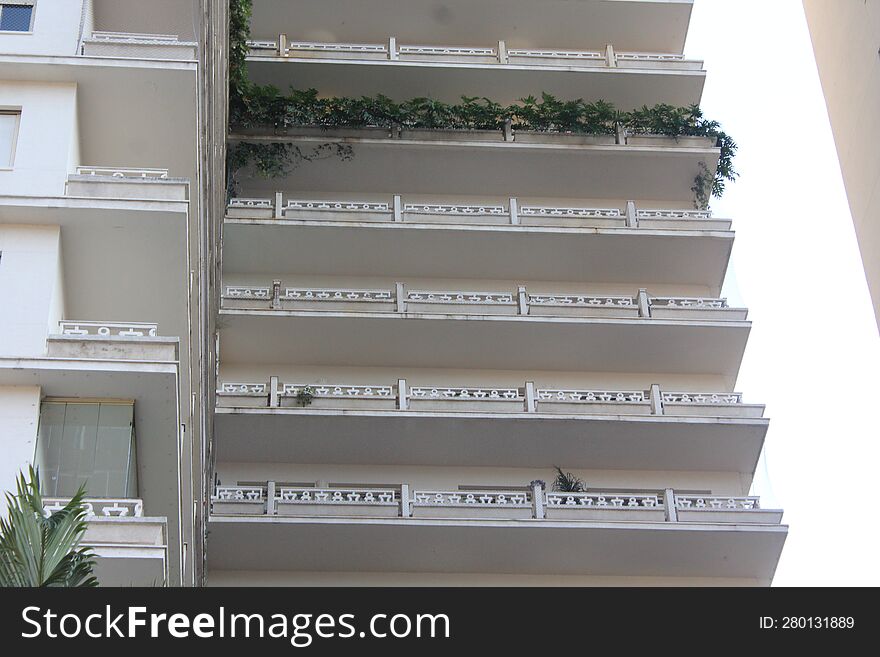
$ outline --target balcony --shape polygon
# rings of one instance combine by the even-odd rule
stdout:
[[[143,501],[139,499],[85,499],[84,504],[87,514],[87,528],[82,542],[83,546],[91,547],[96,558],[95,574],[102,586],[163,586],[168,580],[166,517],[143,517]],[[47,516],[63,507],[70,499],[43,497],[44,511]]]
[[[294,13],[286,0],[263,0],[255,9],[250,31],[258,39],[277,38],[280,29],[298,30],[290,33],[295,40],[317,40],[329,37],[337,41],[383,41],[390,32],[405,35],[413,42],[436,43],[451,41],[474,45],[515,35],[508,43],[511,48],[531,48],[539,44],[552,43],[566,49],[582,48],[586,44],[603,47],[607,43],[614,43],[622,50],[673,53],[682,53],[692,7],[692,0],[651,0],[572,3],[566,0],[547,0],[537,4],[528,0],[445,0],[441,13],[433,0],[408,0],[405,12],[397,0],[376,0],[367,6],[358,0],[300,0]]]
[[[159,362],[178,362],[178,338],[157,337],[158,325],[154,323],[144,323],[134,322],[126,323],[65,320],[59,323],[59,334],[49,336],[47,340],[47,355],[52,358],[71,359],[110,359]]]
[[[316,88],[329,95],[373,95],[378,89],[398,99],[427,96],[448,102],[458,101],[463,96],[488,97],[500,102],[510,102],[528,95],[540,96],[543,91],[564,98],[605,99],[624,109],[664,103],[680,106],[699,104],[705,79],[702,60],[689,60],[677,53],[619,52],[611,45],[604,45],[601,50],[508,47],[506,41],[465,46],[401,44],[395,37],[386,38],[380,43],[336,43],[292,40],[282,33],[275,40],[250,40],[249,72],[255,81],[284,88],[295,82],[301,88]]]
[[[473,278],[575,281],[589,280],[598,283],[658,283],[704,286],[717,295],[724,277],[733,240],[730,220],[715,218],[706,211],[642,207],[631,201],[620,206],[597,207],[569,202],[550,203],[520,198],[463,200],[406,198],[396,195],[387,200],[365,198],[308,200],[287,197],[278,191],[273,198],[236,198],[229,203],[224,229],[224,270],[272,276],[292,262],[315,274],[366,276],[377,274],[434,278]],[[454,257],[426,257],[426,254],[454,254]],[[333,252],[339,256],[329,259],[321,254]]]
[[[269,482],[265,486],[219,487],[212,498],[213,510],[210,525],[215,541],[209,557],[209,566],[216,569],[268,569],[332,571],[373,571],[393,569],[408,572],[511,572],[535,574],[564,574],[745,577],[770,581],[787,532],[780,510],[762,509],[757,498],[721,496],[672,491],[556,493],[543,491],[541,486],[507,490],[412,491],[407,484],[386,488],[296,488]],[[466,548],[480,544],[480,551]]]
[[[168,169],[140,169],[78,166],[74,174],[68,176],[66,187],[66,196],[79,198],[132,199],[146,201],[187,201],[189,180],[181,178],[169,178]]]
[[[294,143],[306,152],[327,143],[343,142],[352,148],[353,157],[341,163],[337,158],[317,159],[283,180],[290,190],[333,195],[343,189],[353,193],[370,193],[387,188],[388,180],[414,194],[446,194],[451,188],[464,195],[508,195],[512,188],[524,196],[569,197],[573,190],[588,198],[645,198],[688,206],[692,204],[694,179],[706,170],[713,176],[721,153],[714,139],[703,137],[649,135],[558,133],[516,130],[508,126],[501,130],[411,129],[370,127],[352,128],[292,127],[280,134],[257,128],[230,136],[231,141]],[[278,182],[253,175],[242,180],[246,186],[256,191],[273,191]]]
[[[179,36],[163,34],[146,34],[122,32],[95,31],[81,41],[80,54],[84,56],[163,60],[198,61],[198,43],[180,40]]]
[[[530,293],[523,285],[514,291],[412,290],[398,282],[393,289],[317,288],[295,287],[283,288],[278,280],[270,287],[226,286],[221,305],[222,322],[221,357],[226,362],[262,364],[285,363],[296,365],[586,371],[638,373],[653,372],[718,375],[735,379],[750,328],[746,310],[728,307],[723,299],[651,297],[643,289],[635,297],[580,294],[555,294],[549,290]]]
[[[215,443],[219,460],[230,462],[281,462],[394,465],[439,464],[469,466],[551,467],[561,462],[576,467],[740,472],[745,481],[751,480],[767,429],[763,405],[745,404],[740,393],[682,392],[663,391],[655,384],[648,390],[565,389],[529,381],[521,386],[442,386],[404,380],[369,384],[315,383],[284,383],[274,376],[266,383],[222,382],[216,394]]]

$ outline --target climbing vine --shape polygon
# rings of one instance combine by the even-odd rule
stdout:
[[[454,130],[497,130],[507,126],[515,130],[603,135],[613,135],[620,131],[633,135],[661,135],[673,137],[705,137],[714,139],[721,153],[714,175],[703,162],[692,188],[696,208],[707,208],[711,197],[721,197],[727,184],[738,176],[732,163],[738,146],[722,129],[718,122],[706,119],[699,106],[676,107],[665,103],[623,112],[607,101],[562,100],[544,92],[540,98],[531,95],[507,106],[485,97],[462,97],[459,103],[447,103],[432,98],[420,97],[398,102],[384,95],[353,97],[320,97],[316,89],[294,89],[284,92],[271,85],[257,85],[249,81],[245,66],[252,0],[231,0],[230,21],[230,130],[269,130],[279,134],[295,126],[315,126],[323,128],[354,127],[420,128]],[[329,157],[351,159],[353,152],[349,145],[327,143],[307,151],[293,144],[241,142],[230,150],[228,170],[233,189],[239,169],[251,165],[261,176],[272,177],[283,175],[304,162]]]

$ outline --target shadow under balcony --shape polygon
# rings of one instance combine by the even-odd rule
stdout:
[[[658,493],[548,493],[538,486],[516,490],[412,491],[406,484],[385,490],[291,488],[268,482],[266,486],[218,487],[211,501],[209,568],[236,570],[459,572],[751,578],[770,583],[787,533],[781,511],[761,509],[757,498],[680,493],[669,489]]]
[[[514,388],[429,386],[403,380],[367,385],[284,383],[274,377],[267,383],[222,383],[217,393],[214,441],[219,462],[282,462],[378,465],[436,465],[534,467],[551,468],[560,462],[576,468],[735,471],[747,482],[752,478],[768,427],[763,405],[743,403],[740,393],[670,392],[653,385],[649,391],[564,390],[529,383]]]

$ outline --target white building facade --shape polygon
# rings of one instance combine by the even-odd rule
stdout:
[[[786,533],[781,510],[766,509],[748,493],[767,427],[762,405],[745,402],[734,386],[750,327],[746,312],[719,298],[733,239],[731,222],[694,208],[693,184],[703,167],[713,173],[720,155],[713,139],[626,134],[592,136],[514,130],[458,130],[288,125],[265,131],[233,128],[228,143],[286,143],[307,154],[324,143],[351,149],[345,157],[316,158],[273,178],[244,174],[223,219],[213,451],[214,481],[207,550],[207,580],[210,585],[770,584]],[[624,111],[661,102],[681,107],[699,102],[705,77],[702,64],[682,56],[692,2],[432,0],[357,2],[353,0],[254,0],[247,70],[253,82],[347,97],[384,95],[396,102],[422,96],[449,103],[469,95],[506,103],[548,92],[562,99],[608,100]],[[584,493],[554,492],[555,465],[585,481]]]
[[[626,134],[598,136],[530,131],[288,127],[285,131],[228,130],[226,82],[228,15],[226,3],[176,0],[0,0],[0,489],[10,489],[21,467],[40,465],[48,512],[85,483],[91,511],[86,543],[95,547],[101,583],[147,585],[769,585],[786,536],[781,513],[748,494],[768,425],[763,408],[735,390],[750,326],[746,311],[719,298],[734,237],[731,221],[694,208],[694,177],[718,167],[719,150],[709,138]],[[322,96],[428,97],[449,103],[470,95],[508,104],[528,95],[611,101],[622,111],[659,103],[682,106],[699,103],[705,77],[702,63],[682,56],[692,3],[684,0],[408,0],[405,11],[393,0],[254,0],[247,72],[254,83],[317,89]],[[307,153],[328,144],[347,156],[315,158],[271,179],[245,171],[229,197],[224,180],[225,150],[241,143],[288,144]],[[584,480],[583,492],[554,491],[555,466]]]
[[[199,388],[192,371],[197,361],[192,295],[199,278],[192,235],[198,220],[197,199],[192,190],[198,182],[198,50],[193,25],[198,16],[191,3],[87,0],[4,1],[0,5],[0,359],[0,489],[13,490],[16,475],[30,463],[39,466],[48,514],[85,484],[90,519],[84,541],[96,550],[98,579],[105,585],[192,585],[197,583],[195,564],[195,474],[201,471],[195,403]]]

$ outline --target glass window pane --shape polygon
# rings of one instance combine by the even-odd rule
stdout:
[[[31,19],[33,10],[33,6],[25,5],[3,4],[0,10],[0,30],[11,31],[21,31],[26,32],[31,30]]]
[[[40,468],[44,495],[66,497],[74,494],[80,485],[85,485],[88,497],[137,497],[137,488],[132,404],[43,402],[35,461]]]
[[[14,147],[19,115],[18,113],[0,113],[0,167],[11,167],[14,159]]]

